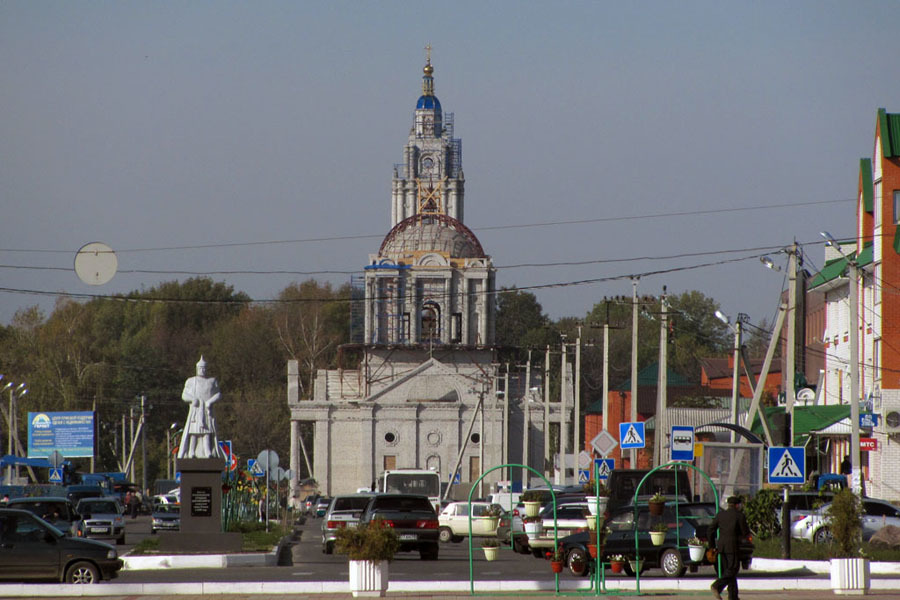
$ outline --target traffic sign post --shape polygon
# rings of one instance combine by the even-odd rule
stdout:
[[[774,484],[803,484],[806,480],[804,447],[768,447],[768,482]]]
[[[610,474],[614,469],[615,460],[611,458],[603,458],[601,459],[595,459],[594,463],[598,479],[601,481],[608,481]]]
[[[61,468],[51,467],[49,470],[49,483],[63,484],[63,469]]]
[[[670,444],[671,452],[671,460],[676,461],[686,461],[690,462],[694,460],[694,428],[690,426],[672,426],[671,431],[671,440]]]

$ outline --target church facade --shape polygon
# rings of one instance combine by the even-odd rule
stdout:
[[[364,330],[362,342],[341,347],[338,369],[318,371],[312,398],[300,399],[298,365],[288,363],[288,402],[291,414],[291,469],[296,475],[305,461],[323,494],[351,493],[371,484],[382,470],[398,468],[434,469],[444,482],[457,481],[456,491],[467,491],[483,472],[504,463],[544,464],[544,406],[540,403],[541,393],[533,384],[511,385],[508,376],[501,376],[494,346],[496,274],[491,260],[472,231],[463,223],[465,194],[461,141],[454,137],[453,113],[444,113],[435,92],[430,53],[422,74],[422,92],[416,103],[412,127],[403,150],[403,162],[393,168],[389,231],[376,252],[369,255],[364,271]],[[314,429],[312,449],[302,445],[300,430],[304,426]],[[484,486],[515,475],[497,470],[485,477]]]

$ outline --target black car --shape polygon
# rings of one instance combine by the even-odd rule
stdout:
[[[714,503],[668,503],[661,516],[653,516],[646,505],[622,508],[611,514],[604,524],[608,531],[602,550],[602,561],[608,562],[611,555],[635,556],[635,535],[637,535],[638,553],[643,560],[641,571],[650,568],[660,568],[667,577],[681,577],[689,567],[693,571],[703,564],[711,564],[705,556],[702,562],[691,562],[688,547],[688,540],[695,536],[706,543],[708,528],[717,511]],[[581,576],[590,573],[594,563],[590,557],[587,546],[594,532],[583,531],[563,538],[560,542],[566,557],[566,565],[573,574]],[[649,532],[652,525],[659,522],[666,523],[668,529],[662,545],[654,545],[651,541]],[[742,542],[740,558],[743,565],[746,569],[752,560],[753,544],[749,539]],[[627,562],[625,568],[626,575],[634,575]]]
[[[51,496],[43,497],[22,497],[9,500],[5,507],[22,510],[26,510],[43,519],[61,531],[65,534],[77,535],[80,516],[72,502],[66,498]]]
[[[70,537],[28,511],[13,509],[0,509],[0,580],[19,581],[42,580],[73,583],[97,583],[102,579],[114,579],[123,565],[114,547],[102,542],[75,537]]]
[[[367,523],[376,519],[381,519],[397,533],[400,543],[400,551],[418,551],[422,560],[437,560],[439,552],[438,532],[439,528],[438,518],[428,497],[423,495],[405,494],[377,494],[370,499],[360,518],[360,523]]]

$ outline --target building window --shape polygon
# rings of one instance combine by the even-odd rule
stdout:
[[[457,312],[452,314],[451,319],[451,343],[460,343],[462,336],[462,313]]]
[[[441,461],[439,456],[435,455],[430,455],[426,460],[426,468],[435,471],[439,473],[440,471]]]
[[[383,460],[383,470],[392,470],[396,469],[396,455],[384,455]]]
[[[410,338],[410,314],[406,311],[402,316],[402,341],[407,342]]]
[[[900,190],[893,190],[893,223],[895,224],[900,223]]]
[[[480,460],[478,456],[470,456],[469,463],[469,481],[472,482],[476,481],[481,474]]]
[[[480,434],[478,433],[473,433],[470,438],[471,442],[474,444],[478,444],[480,441]]]
[[[384,435],[384,440],[387,445],[392,446],[396,445],[398,438],[398,434],[394,431],[387,431]]]
[[[880,360],[881,338],[875,338],[873,344],[873,378],[874,382],[878,382],[881,378],[880,367]]]
[[[440,309],[436,303],[432,302],[426,302],[423,306],[421,313],[421,321],[422,325],[421,340],[426,341],[432,340],[436,341],[440,339]]]

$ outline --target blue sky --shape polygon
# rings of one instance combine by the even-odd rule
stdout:
[[[824,263],[819,230],[852,236],[859,158],[871,156],[876,109],[900,112],[895,43],[900,10],[895,2],[456,2],[443,4],[402,2],[6,2],[0,5],[0,193],[5,224],[0,248],[0,322],[8,323],[15,311],[35,303],[50,311],[55,297],[26,292],[115,294],[207,272],[262,301],[309,274],[338,284],[360,270],[390,227],[391,166],[400,162],[420,88],[425,44],[432,44],[436,92],[446,112],[454,112],[466,179],[466,220],[498,267],[498,284],[533,288],[549,315],[581,317],[604,296],[631,294],[630,274],[667,272],[641,277],[640,294],[699,290],[718,301],[726,314],[748,313],[753,323],[773,319],[784,275],[763,268],[756,256],[765,250],[783,266],[787,259],[776,251],[796,240],[804,245],[808,269],[814,272]],[[99,240],[117,250],[120,272],[104,287],[81,284],[71,268],[78,247]]]

